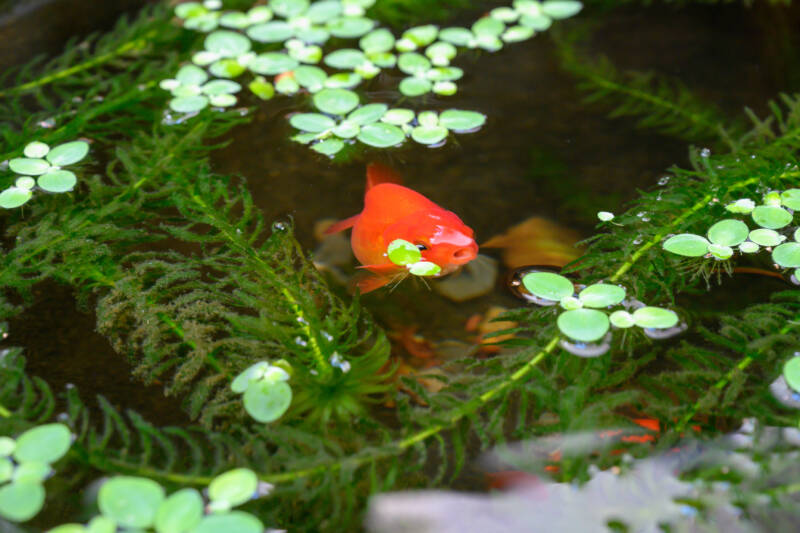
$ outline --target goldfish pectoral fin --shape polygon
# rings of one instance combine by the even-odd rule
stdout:
[[[383,183],[392,183],[402,185],[402,178],[396,171],[385,165],[373,162],[367,165],[367,190],[376,185]]]
[[[361,294],[365,294],[371,292],[388,284],[394,279],[390,276],[380,275],[365,272],[355,277],[352,283],[353,288],[357,288]]]
[[[356,268],[362,269],[366,269],[378,275],[390,275],[394,274],[399,270],[398,265],[394,263],[388,262],[389,263],[379,264],[361,265]]]
[[[356,222],[360,216],[360,214],[355,215],[332,224],[323,232],[326,234],[330,234],[339,232],[352,227]]]

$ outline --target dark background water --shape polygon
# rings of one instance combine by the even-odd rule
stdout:
[[[490,118],[480,132],[455,136],[443,148],[430,149],[407,141],[405,149],[377,155],[405,176],[405,183],[458,215],[476,231],[479,243],[532,216],[543,216],[588,236],[594,231],[597,210],[621,211],[638,190],[652,188],[671,164],[687,165],[687,142],[637,128],[635,118],[608,119],[602,107],[584,105],[573,78],[561,71],[552,42],[546,33],[497,53],[463,53],[455,63],[466,72],[455,97],[431,98],[418,107],[432,109],[451,107],[479,110]],[[673,7],[631,5],[604,17],[592,40],[592,53],[608,55],[619,69],[655,70],[678,78],[696,94],[735,114],[747,105],[763,115],[767,101],[780,90],[796,89],[792,59],[781,33],[796,17],[797,10],[783,11],[761,6],[749,10],[738,5]],[[292,131],[283,116],[302,107],[302,99],[278,99],[257,107],[253,121],[232,131],[230,146],[215,153],[212,160],[217,172],[242,174],[267,219],[292,217],[301,243],[310,251],[315,245],[311,230],[317,219],[347,217],[361,210],[364,186],[364,160],[338,166],[287,139]],[[24,346],[34,373],[44,376],[57,390],[65,383],[75,383],[86,397],[98,392],[109,397],[113,403],[153,415],[166,424],[182,420],[173,402],[162,399],[159,387],[144,388],[131,380],[123,358],[113,352],[103,338],[93,332],[94,318],[76,309],[69,289],[45,284],[38,289],[36,306],[11,324],[10,344]],[[80,38],[92,31],[109,29],[119,15],[145,3],[141,1],[94,2],[86,0],[54,0],[0,4],[0,68],[22,63],[39,53],[57,54],[69,38]],[[408,281],[395,291],[368,295],[363,301],[387,327],[416,326],[429,339],[465,339],[464,322],[473,313],[485,311],[489,305],[520,306],[500,281],[491,295],[459,305]],[[367,87],[367,96],[394,104],[393,90],[399,78],[377,80]],[[456,15],[455,22],[469,23],[491,4],[482,4],[480,9]]]

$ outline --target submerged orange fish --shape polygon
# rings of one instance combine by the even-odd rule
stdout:
[[[374,163],[367,166],[367,181],[363,212],[329,226],[326,233],[334,233],[352,227],[351,245],[355,256],[371,274],[358,281],[357,285],[362,294],[376,289],[407,273],[407,267],[390,262],[387,253],[388,245],[399,238],[417,246],[421,253],[423,261],[434,263],[442,269],[437,276],[448,274],[477,257],[478,246],[473,238],[473,230],[467,226],[452,212],[442,208],[422,195],[400,184],[401,180],[394,171],[380,164]]]

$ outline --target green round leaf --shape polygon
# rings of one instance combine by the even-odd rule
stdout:
[[[35,141],[26,145],[23,152],[26,158],[42,158],[46,156],[50,149],[50,147],[46,143]]]
[[[292,126],[303,131],[318,133],[332,128],[336,125],[335,121],[328,116],[316,113],[300,113],[291,116],[289,121]]]
[[[790,189],[782,192],[780,196],[782,204],[788,208],[796,211],[800,209],[800,189],[794,188],[796,189]]]
[[[228,30],[219,30],[213,32],[206,37],[205,42],[205,49],[209,51],[217,54],[221,57],[234,58],[246,53],[251,49],[251,41],[246,37],[240,33]]]
[[[87,533],[87,528],[81,524],[72,523],[60,525],[47,531],[47,533]]]
[[[783,370],[782,372],[783,376],[790,388],[796,392],[800,392],[800,357],[791,357],[783,366]]]
[[[744,241],[746,242],[741,243],[738,248],[740,252],[749,254],[758,252],[760,250],[760,246],[757,243],[749,241]],[[771,230],[764,230],[767,231],[773,231]]]
[[[552,20],[550,17],[543,15],[523,15],[519,20],[519,24],[537,31],[546,31],[552,24]]]
[[[385,148],[402,143],[406,137],[404,132],[396,126],[384,123],[368,124],[361,128],[358,138],[359,141],[365,144],[379,148]]]
[[[39,175],[44,173],[50,168],[50,164],[43,159],[19,158],[14,158],[9,161],[9,168],[15,173],[27,175]]]
[[[299,85],[293,76],[285,76],[278,79],[276,78],[275,86],[275,90],[280,93],[289,95],[294,94],[300,89]]]
[[[350,139],[357,136],[361,128],[358,125],[345,120],[338,124],[332,131],[336,136],[345,139]]]
[[[52,473],[52,469],[48,463],[37,461],[27,461],[18,465],[14,471],[13,478],[16,482],[30,482],[41,483]]]
[[[441,81],[433,84],[432,91],[436,94],[448,96],[455,94],[457,91],[457,87],[455,83],[448,81]]]
[[[411,136],[413,140],[421,144],[430,145],[436,144],[441,142],[447,137],[449,133],[448,129],[442,126],[416,126],[411,132]]]
[[[251,20],[245,13],[233,11],[235,12],[229,12],[222,15],[219,20],[219,25],[224,27],[236,29],[243,29],[252,24]]]
[[[372,30],[375,24],[373,20],[361,17],[339,17],[327,22],[326,27],[329,32],[333,35],[340,38],[353,38],[360,37]]]
[[[395,38],[391,32],[383,27],[372,31],[367,34],[360,39],[359,44],[360,48],[368,54],[373,53],[383,53],[391,51],[395,43]]]
[[[603,222],[607,222],[612,220],[616,217],[613,213],[606,211],[599,211],[597,214],[598,219]]]
[[[252,39],[259,42],[265,43],[282,42],[288,39],[294,35],[294,29],[287,23],[283,21],[271,21],[265,23],[254,25],[247,29],[246,34]]]
[[[387,104],[377,103],[375,104],[369,104],[359,108],[350,113],[347,118],[348,121],[361,126],[376,122],[382,118],[388,109]]]
[[[269,52],[260,54],[249,63],[248,68],[255,73],[266,75],[275,75],[292,70],[299,66],[298,61],[283,53],[277,52]]]
[[[217,79],[203,85],[202,92],[208,95],[232,94],[241,91],[241,86],[239,83],[229,80]]]
[[[177,17],[184,19],[191,18],[207,14],[208,10],[199,2],[186,2],[177,5],[174,10]]]
[[[351,88],[355,87],[361,83],[362,77],[356,73],[346,72],[334,74],[327,78],[324,86],[331,88]]]
[[[455,46],[447,42],[439,41],[428,46],[424,54],[436,65],[447,65],[451,59],[455,57],[457,53]]]
[[[344,115],[353,109],[358,105],[359,101],[358,95],[350,90],[342,89],[326,88],[316,93],[313,97],[314,105],[323,112],[335,115]]]
[[[558,274],[547,272],[532,272],[525,275],[522,279],[524,287],[530,292],[536,296],[547,300],[558,301],[565,297],[573,295],[575,290],[572,282],[567,278]]]
[[[781,267],[788,268],[796,268],[800,267],[800,243],[792,242],[781,244],[773,249],[772,254],[772,260]]]
[[[749,239],[755,243],[762,246],[769,247],[776,246],[785,240],[786,240],[786,237],[773,230],[761,228],[751,231],[749,234]]]
[[[594,308],[601,308],[616,305],[620,303],[624,300],[626,293],[625,289],[619,286],[615,285],[601,283],[597,283],[587,287],[580,292],[579,297],[584,306]]]
[[[633,314],[633,318],[637,326],[644,328],[671,328],[678,324],[678,315],[673,311],[657,307],[646,306],[635,310]]]
[[[603,312],[591,309],[577,309],[563,312],[557,319],[557,323],[558,327],[563,334],[572,339],[583,342],[592,342],[601,339],[608,331],[610,326],[608,316]]]
[[[265,372],[270,366],[268,362],[264,361],[260,361],[252,365],[236,376],[231,384],[231,389],[237,393],[243,393],[248,387],[251,381],[261,379]]]
[[[415,114],[411,109],[398,108],[388,110],[382,117],[381,121],[391,124],[401,126],[410,122],[415,118]]]
[[[736,246],[748,238],[749,229],[745,223],[739,220],[731,219],[727,219],[718,222],[710,227],[707,234],[708,240],[715,244],[723,246]]]
[[[0,484],[4,483],[7,481],[11,480],[15,469],[14,463],[6,457],[0,457]]]
[[[13,522],[23,522],[28,520],[37,514],[41,509],[43,505],[45,497],[45,491],[43,487],[40,483],[30,482],[12,482],[0,487],[0,517],[4,518]]]
[[[578,13],[582,8],[582,4],[580,1],[570,0],[548,0],[543,3],[541,9],[544,14],[555,19],[561,19],[570,17]]]
[[[435,67],[425,73],[426,78],[432,81],[440,81],[459,80],[463,75],[463,70],[456,67]]]
[[[492,17],[503,22],[514,22],[519,17],[519,13],[515,10],[509,7],[499,7],[491,10],[489,14]]]
[[[10,187],[0,193],[0,207],[7,209],[10,209],[18,207],[30,200],[32,193],[30,189],[24,189],[16,187]]]
[[[371,62],[377,67],[384,68],[393,68],[396,64],[397,59],[395,55],[387,52],[388,53],[371,53],[367,55],[367,59]]]
[[[310,27],[312,28],[298,29],[296,32],[296,37],[306,43],[310,43],[320,45],[324,44],[330,37],[330,33],[325,29],[321,27]]]
[[[421,95],[429,92],[432,88],[431,82],[426,79],[415,77],[408,77],[403,79],[399,85],[399,91],[406,96],[412,97]]]
[[[157,483],[149,479],[127,476],[117,476],[105,482],[100,488],[97,501],[99,508],[103,515],[113,520],[120,526],[126,528],[147,528],[153,524],[157,510],[165,498],[164,489]]]
[[[423,55],[413,52],[402,53],[398,58],[397,66],[400,70],[408,74],[415,75],[424,75],[431,67],[430,61]]]
[[[441,272],[441,267],[434,263],[426,261],[422,261],[414,263],[408,266],[408,270],[412,275],[423,276],[435,276]]]
[[[212,106],[221,107],[228,107],[232,106],[236,104],[237,100],[235,96],[231,94],[220,94],[216,95],[209,95],[209,101]]]
[[[458,27],[443,28],[439,33],[439,39],[443,41],[448,42],[457,46],[468,46],[470,42],[475,38],[473,34],[469,29]]]
[[[274,13],[285,18],[289,18],[297,16],[305,12],[309,7],[309,0],[269,0],[269,6]]]
[[[322,49],[318,46],[313,45],[289,50],[289,56],[300,62],[314,64],[319,62],[322,57]]]
[[[208,105],[208,98],[199,94],[198,96],[190,96],[171,99],[169,105],[172,110],[183,113],[190,113],[200,111]]]
[[[685,233],[672,236],[665,241],[662,246],[667,251],[679,255],[689,257],[699,257],[705,255],[708,251],[709,242],[705,238],[698,235]]]
[[[117,529],[116,523],[112,520],[102,515],[98,515],[91,519],[87,525],[87,529],[86,533],[115,533]]]
[[[247,513],[239,511],[234,511],[225,513],[217,513],[205,516],[200,523],[191,533],[262,533],[264,529],[263,524],[255,517]]]
[[[403,33],[402,38],[409,40],[414,43],[417,47],[423,47],[428,45],[434,41],[438,34],[438,27],[434,25],[424,25],[411,28],[407,30]]]
[[[439,118],[440,124],[448,129],[457,133],[465,133],[474,131],[482,126],[486,120],[486,116],[480,113],[473,111],[469,111],[450,109],[442,112]]]
[[[202,32],[208,32],[218,27],[219,13],[212,12],[207,14],[189,18],[184,23],[184,28]]]
[[[725,260],[730,258],[733,254],[733,250],[731,247],[712,243],[708,247],[708,251],[711,255],[717,259],[721,260]]]
[[[398,265],[406,265],[415,263],[421,261],[421,253],[417,246],[410,242],[402,239],[396,239],[390,243],[387,249],[387,254],[390,261]]]
[[[612,313],[609,317],[610,323],[614,326],[618,328],[627,328],[631,327],[635,325],[635,321],[633,317],[629,312],[623,310],[619,310]]]
[[[342,140],[335,138],[328,138],[312,145],[311,149],[321,154],[329,156],[333,156],[345,147],[344,143]]]
[[[244,393],[243,403],[246,411],[256,420],[260,422],[266,423],[274,421],[281,417],[291,404],[292,392],[288,384],[284,382],[268,383],[263,381],[259,381],[251,384]]]
[[[342,4],[337,0],[315,1],[309,8],[305,15],[313,24],[322,24],[338,16],[342,13]]]
[[[258,485],[258,478],[252,470],[245,468],[240,468],[228,471],[214,478],[208,486],[208,493],[209,499],[213,502],[220,502],[227,503],[229,508],[238,506],[250,500],[256,492]]]
[[[428,127],[433,127],[439,125],[438,114],[433,111],[423,111],[418,114],[417,118],[419,126]]]
[[[272,19],[273,15],[272,11],[269,7],[265,6],[254,6],[248,10],[247,15],[249,20],[251,24],[256,24],[266,22]]]
[[[174,78],[183,85],[201,85],[208,80],[208,74],[202,69],[194,65],[184,65],[178,72]]]
[[[16,446],[16,442],[13,438],[6,436],[0,436],[0,457],[6,457],[10,456],[13,452]]]
[[[504,42],[511,43],[520,42],[528,39],[534,36],[535,32],[532,28],[517,25],[509,28],[503,33],[501,37]]]
[[[325,64],[334,68],[346,70],[355,68],[366,61],[366,57],[361,50],[353,49],[340,49],[326,55],[324,59]]]
[[[312,66],[300,66],[294,70],[294,76],[297,82],[311,92],[316,92],[320,90],[324,87],[324,83],[327,78],[327,74],[321,68]]]
[[[481,36],[485,35],[497,37],[505,31],[505,26],[503,22],[495,18],[488,16],[486,16],[481,18],[472,25],[472,32],[477,36]]]
[[[768,206],[756,206],[751,215],[754,221],[761,227],[769,229],[779,229],[791,223],[793,216],[785,209],[780,207]]]
[[[72,436],[68,427],[59,423],[52,423],[35,427],[26,431],[17,438],[13,458],[19,463],[30,461],[34,461],[46,463],[52,463],[60,459],[68,450],[72,441]]]
[[[568,296],[561,299],[559,303],[562,308],[566,310],[570,310],[579,309],[583,307],[581,300],[573,296]]]
[[[274,86],[264,78],[261,76],[257,76],[248,86],[249,90],[262,100],[266,100],[270,99],[274,96],[275,90]]]
[[[755,206],[754,200],[749,199],[740,199],[728,205],[724,208],[730,212],[738,214],[747,214],[751,213]]]

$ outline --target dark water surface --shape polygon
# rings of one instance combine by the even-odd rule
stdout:
[[[455,63],[466,71],[455,97],[429,98],[418,109],[464,108],[483,112],[490,118],[480,132],[452,137],[443,148],[429,149],[410,141],[400,150],[365,154],[393,165],[405,178],[405,184],[454,212],[476,231],[479,243],[532,216],[545,217],[587,236],[593,234],[597,210],[622,211],[624,203],[638,195],[637,189],[651,189],[671,164],[687,165],[687,143],[635,127],[636,121],[628,118],[608,119],[603,109],[584,105],[574,79],[560,70],[552,41],[545,33],[528,42],[511,45],[497,53],[463,53]],[[614,13],[592,39],[592,52],[608,54],[619,68],[652,69],[679,78],[697,94],[733,113],[748,105],[760,112],[789,75],[779,59],[763,59],[773,49],[761,11],[732,6],[693,7],[681,9],[632,7]],[[317,246],[311,233],[315,222],[324,218],[344,218],[362,210],[365,159],[337,166],[301,145],[288,141],[291,130],[284,115],[304,108],[300,97],[290,100],[279,98],[256,108],[254,121],[232,131],[230,145],[212,155],[215,171],[245,175],[256,202],[268,220],[292,217],[301,243],[309,250]],[[68,289],[44,285],[38,293],[36,306],[11,324],[10,343],[26,347],[30,367],[57,389],[66,382],[77,384],[86,399],[97,393],[109,396],[115,404],[134,408],[146,416],[167,423],[181,420],[172,400],[162,400],[159,387],[147,388],[132,382],[123,361],[93,329],[94,318],[76,310]],[[485,311],[491,305],[510,307],[521,305],[505,288],[502,275],[493,294],[460,305],[407,280],[393,292],[379,291],[362,299],[388,329],[416,326],[421,334],[433,340],[465,339],[464,323],[471,314]],[[88,31],[79,24],[64,32],[63,18],[74,17],[73,3],[96,8],[104,2],[45,2],[45,6],[60,5],[60,16],[44,16],[50,6],[32,11],[34,33],[0,17],[0,66],[18,63],[36,51],[57,52],[68,35]],[[375,79],[366,89],[369,99],[402,106],[391,92],[400,78]],[[114,16],[140,1],[112,3]],[[98,15],[91,27],[107,29],[112,20]],[[486,10],[459,15],[458,22],[469,22]]]

